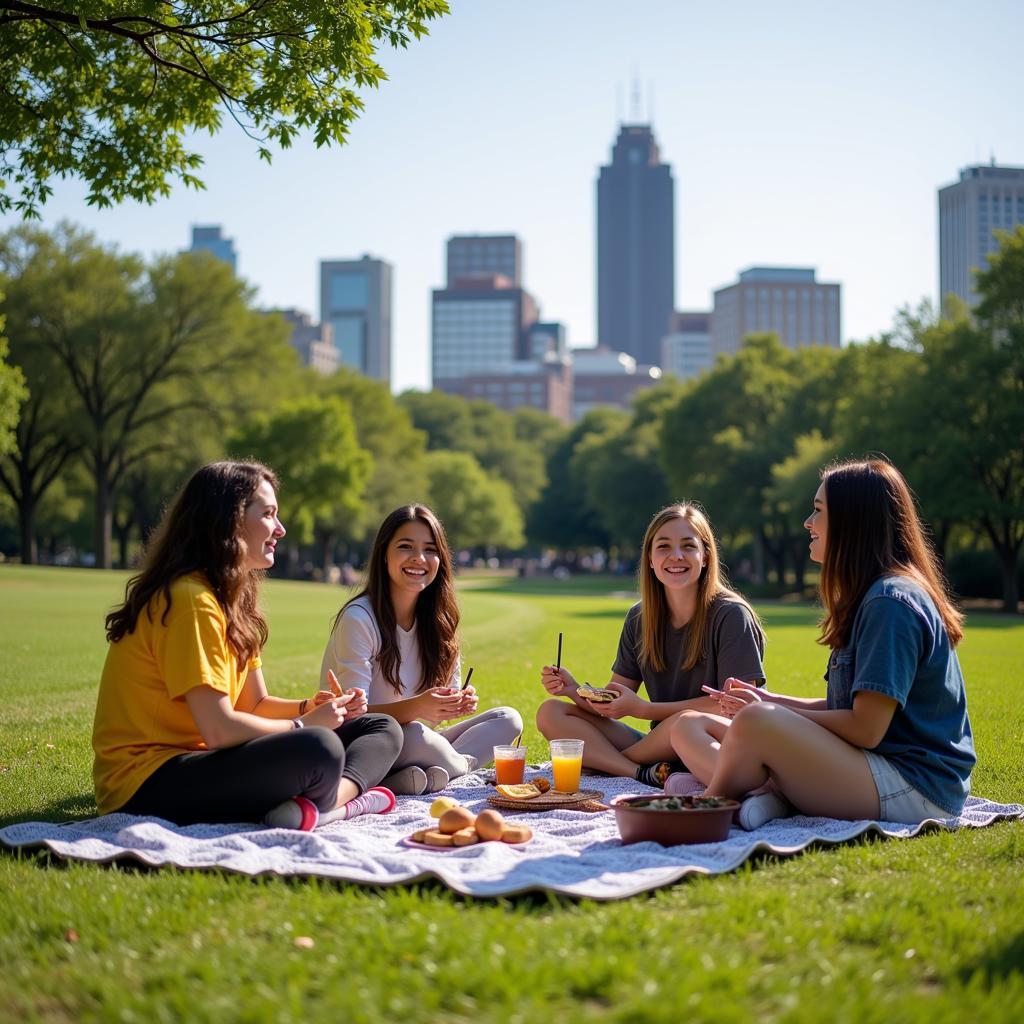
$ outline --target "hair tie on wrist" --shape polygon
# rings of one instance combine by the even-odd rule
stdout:
[[[299,715],[301,716],[305,714],[306,710],[306,706],[308,702],[308,698],[303,698],[300,703],[300,708]]]

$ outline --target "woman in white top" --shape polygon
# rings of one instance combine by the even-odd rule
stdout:
[[[321,680],[333,669],[344,688],[356,687],[367,692],[369,711],[391,715],[403,728],[404,744],[392,774],[384,782],[394,793],[413,794],[443,790],[450,780],[491,761],[493,745],[510,743],[522,732],[522,719],[516,710],[503,706],[475,715],[479,699],[472,686],[461,687],[457,629],[460,617],[455,593],[451,552],[442,525],[430,508],[415,504],[400,507],[387,516],[379,529],[371,552],[365,589],[340,609],[322,660]],[[474,716],[439,731],[433,726],[467,714]]]

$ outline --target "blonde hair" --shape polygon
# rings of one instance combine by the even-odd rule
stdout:
[[[708,627],[711,605],[721,595],[739,602],[747,608],[763,641],[764,635],[757,615],[743,597],[728,587],[719,559],[717,544],[711,525],[703,509],[695,503],[682,501],[665,507],[654,516],[645,532],[638,571],[638,580],[641,603],[641,623],[640,663],[656,671],[664,671],[667,667],[663,652],[670,619],[665,589],[655,575],[651,565],[651,554],[655,538],[664,525],[674,519],[685,519],[693,528],[705,551],[705,564],[697,583],[696,609],[691,620],[681,666],[685,670],[689,670],[708,657]]]

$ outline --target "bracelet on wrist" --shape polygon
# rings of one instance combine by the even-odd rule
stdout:
[[[301,718],[293,718],[291,722],[292,729],[300,729],[305,728]]]
[[[308,701],[308,697],[301,700],[299,707],[299,715],[302,716],[306,713],[306,709]]]

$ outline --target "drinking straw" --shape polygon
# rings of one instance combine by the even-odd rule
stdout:
[[[522,738],[522,731],[517,737],[514,745],[517,749],[520,746]]]
[[[556,662],[556,669],[560,669],[563,636],[562,632],[559,632],[558,637],[558,644]]]
[[[462,684],[461,689],[464,690],[470,684],[470,680],[474,671],[473,667],[470,667],[466,677]]]

